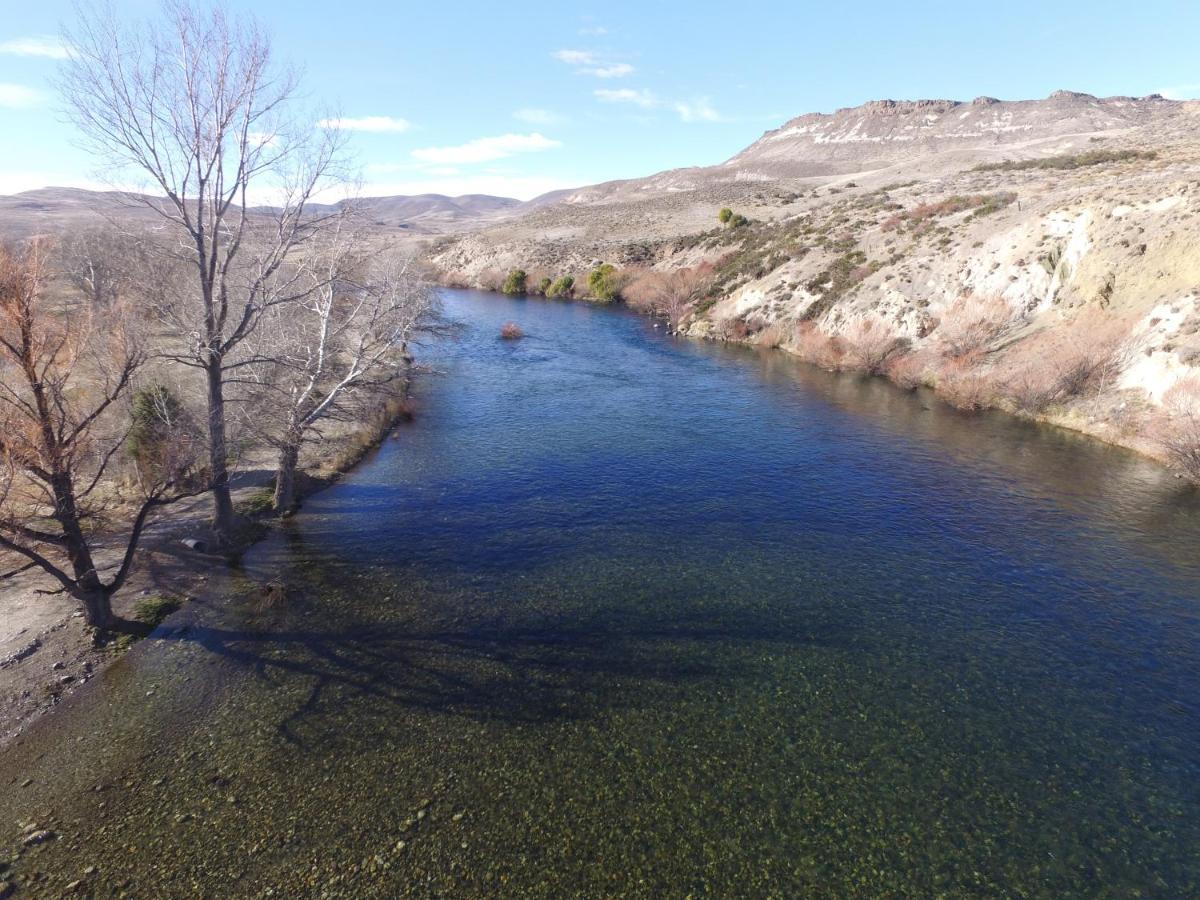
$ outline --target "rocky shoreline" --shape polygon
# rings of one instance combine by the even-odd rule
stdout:
[[[2,599],[8,612],[0,629],[0,750],[18,737],[34,720],[52,711],[76,690],[121,658],[130,642],[120,641],[97,647],[74,601],[62,594],[38,595],[42,578],[31,570],[6,582]],[[210,512],[208,497],[203,495],[170,508],[147,529],[142,557],[123,592],[113,599],[117,615],[154,627],[177,608],[190,603],[219,601],[209,587],[209,574],[215,566],[227,565],[229,558],[190,549],[182,542],[205,533]],[[386,439],[400,423],[412,417],[407,401],[385,405],[374,419],[339,436],[343,451],[329,459],[310,458],[304,462],[302,498],[326,489],[351,470]],[[237,475],[233,482],[233,499],[252,527],[246,528],[238,554],[264,539],[270,532],[272,521],[258,512],[272,485],[264,467]]]

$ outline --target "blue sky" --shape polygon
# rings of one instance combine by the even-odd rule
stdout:
[[[302,65],[308,100],[337,110],[350,135],[367,194],[485,192],[528,198],[543,191],[721,161],[790,117],[885,98],[997,96],[1006,99],[1041,97],[1060,87],[1103,95],[1160,93],[1200,98],[1200,2],[887,2],[625,2],[452,2],[229,0],[231,9],[253,13],[273,36],[277,54]],[[73,14],[71,0],[4,1],[0,45],[0,194],[51,184],[97,185],[96,162],[75,147],[50,83],[56,64],[54,36]],[[143,18],[156,9],[154,0],[111,0],[121,15]]]

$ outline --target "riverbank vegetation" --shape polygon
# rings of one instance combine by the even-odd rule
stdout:
[[[222,9],[184,3],[164,6],[164,18],[147,29],[125,28],[109,9],[83,10],[65,39],[70,51],[61,85],[68,112],[89,146],[122,178],[149,180],[157,196],[126,195],[152,227],[90,229],[0,250],[0,542],[4,578],[36,568],[79,603],[89,625],[102,632],[118,626],[111,599],[127,582],[145,531],[155,512],[184,497],[208,493],[213,505],[210,547],[231,553],[245,534],[231,495],[231,475],[263,450],[274,455],[271,512],[285,515],[298,504],[297,473],[303,448],[359,431],[378,439],[380,415],[399,416],[413,362],[407,348],[415,336],[434,327],[437,309],[430,283],[412,260],[377,242],[360,226],[353,201],[318,205],[317,196],[344,189],[348,171],[339,132],[312,122],[300,107],[296,77],[272,62],[269,41],[255,26],[234,20]],[[111,575],[95,554],[122,525],[126,536]]]

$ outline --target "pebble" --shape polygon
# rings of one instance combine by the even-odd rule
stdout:
[[[457,812],[452,817],[452,821],[456,823],[461,822],[464,817],[464,812]]]
[[[407,847],[407,842],[403,840],[400,840],[396,843],[395,848],[396,852],[402,851]]]
[[[61,670],[65,668],[65,663],[62,661],[56,661],[51,665],[52,670]]]
[[[56,835],[52,831],[44,830],[37,830],[27,831],[22,843],[26,847],[38,845],[55,839]]]

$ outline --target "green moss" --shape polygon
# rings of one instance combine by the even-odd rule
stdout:
[[[167,595],[152,595],[138,600],[134,607],[134,616],[135,620],[152,628],[157,626],[171,614],[181,608],[181,603],[178,598]]]
[[[235,510],[239,516],[253,519],[272,514],[274,507],[274,489],[270,486],[265,486],[255,491],[235,504]]]

